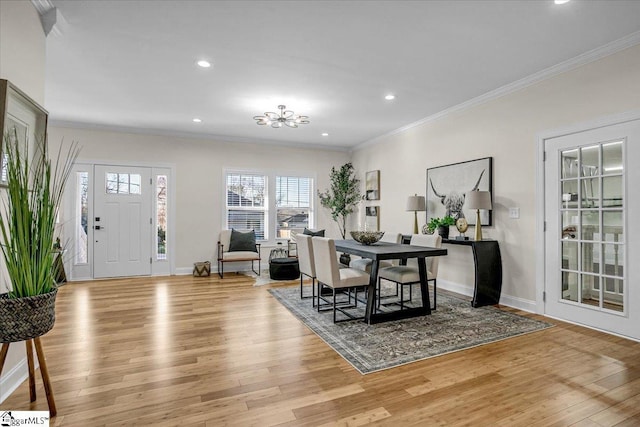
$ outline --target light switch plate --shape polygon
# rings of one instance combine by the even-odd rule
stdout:
[[[520,217],[520,209],[516,207],[512,207],[514,208],[509,208],[509,218],[514,219],[519,219]]]

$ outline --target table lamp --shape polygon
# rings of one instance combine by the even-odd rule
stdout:
[[[466,193],[465,204],[468,209],[475,209],[476,211],[475,238],[476,242],[482,240],[482,235],[480,213],[480,209],[488,210],[492,209],[491,197],[491,193],[488,191],[479,191],[477,190]]]
[[[408,197],[406,211],[414,211],[414,227],[413,234],[418,234],[418,226],[417,211],[426,211],[426,204],[424,196],[419,196],[416,195]]]

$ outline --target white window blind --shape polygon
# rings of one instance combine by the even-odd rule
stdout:
[[[307,177],[287,176],[276,176],[275,200],[276,202],[276,234],[278,238],[289,238],[292,230],[302,232],[304,228],[310,228],[312,191],[312,179]]]
[[[264,175],[246,173],[227,173],[226,178],[226,190],[227,194],[226,198],[227,228],[242,229],[254,229],[256,234],[256,239],[263,240],[267,238],[266,223],[267,210],[266,205],[267,187],[267,177]]]

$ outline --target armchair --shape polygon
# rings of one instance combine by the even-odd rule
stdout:
[[[217,248],[218,273],[221,279],[224,275],[224,264],[228,262],[244,262],[251,261],[251,270],[259,276],[261,269],[260,244],[255,242],[255,234],[254,230],[242,231],[232,229],[230,230],[222,230],[220,233]],[[258,261],[258,272],[254,267],[254,261]]]

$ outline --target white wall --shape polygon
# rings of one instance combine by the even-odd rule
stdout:
[[[0,1],[0,78],[7,79],[41,105],[44,103],[45,68],[45,36],[41,26],[39,16],[35,9],[29,1]],[[25,346],[21,343],[16,343],[10,346],[5,365],[0,380],[0,403],[26,378],[27,372],[26,367]],[[0,294],[8,289],[8,280],[2,260],[0,288]]]
[[[297,148],[260,144],[232,143],[202,139],[125,133],[109,131],[49,126],[49,140],[52,153],[56,151],[61,141],[78,141],[82,148],[80,159],[115,162],[131,162],[171,164],[175,166],[176,198],[176,270],[185,269],[191,270],[195,261],[215,260],[218,234],[224,221],[223,212],[224,191],[223,170],[227,168],[274,170],[283,172],[290,171],[305,171],[317,176],[316,187],[322,191],[329,186],[328,178],[331,167],[341,165],[349,160],[349,153],[339,151]],[[326,211],[320,207],[316,197],[316,217],[317,227],[327,229],[329,235],[339,236],[336,226]]]
[[[353,152],[353,161],[362,178],[367,170],[381,170],[381,201],[367,204],[381,206],[381,230],[411,232],[414,214],[404,211],[407,197],[415,193],[425,195],[427,168],[490,156],[494,157],[494,227],[483,227],[484,237],[499,240],[503,261],[503,296],[531,301],[535,301],[535,189],[537,136],[540,132],[640,108],[640,46],[636,46],[480,105],[454,113],[385,138],[378,144],[361,148]],[[473,286],[473,263],[469,249],[448,245],[449,255],[440,261],[439,283]],[[508,207],[520,207],[521,219],[508,219]],[[466,234],[473,236],[473,226]],[[421,215],[420,222],[425,223],[425,216]]]
[[[8,80],[27,94],[40,105],[44,105],[45,85],[45,37],[38,13],[29,1],[0,1],[0,78]]]

